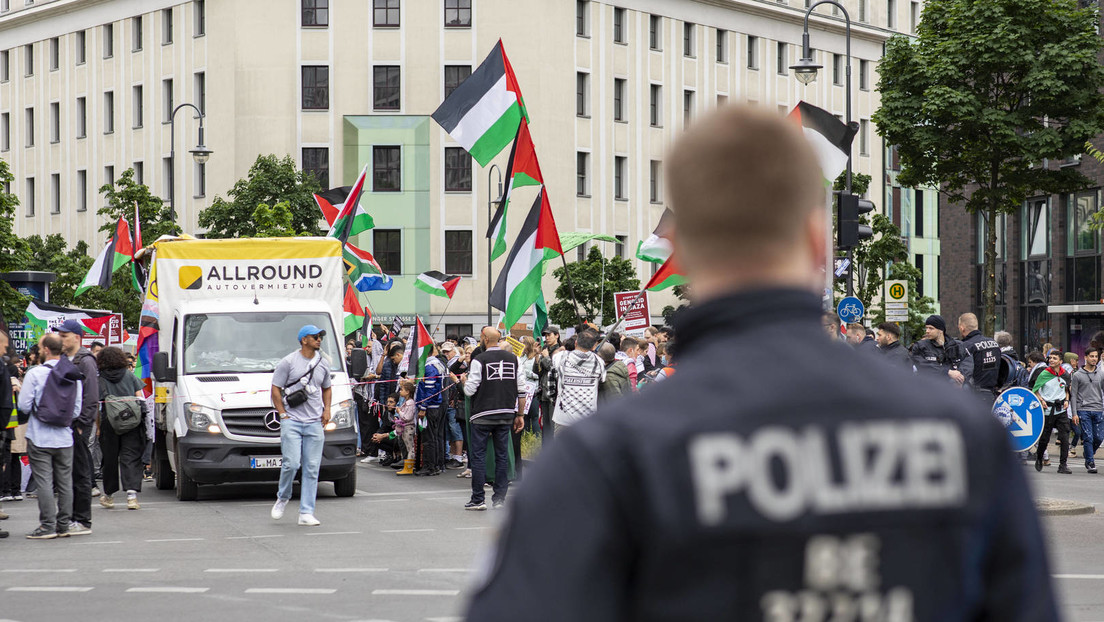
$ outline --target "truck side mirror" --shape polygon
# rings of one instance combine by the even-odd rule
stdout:
[[[170,366],[169,352],[156,352],[152,364],[152,370],[154,378],[159,382],[175,382],[177,379],[177,369]]]
[[[354,348],[349,361],[349,373],[352,378],[359,379],[363,377],[367,371],[368,364],[367,353],[364,349]]]

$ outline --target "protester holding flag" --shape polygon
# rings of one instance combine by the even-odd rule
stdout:
[[[409,369],[416,372],[418,383],[415,397],[419,418],[425,418],[427,428],[422,436],[422,466],[414,475],[432,476],[441,474],[445,468],[445,410],[443,406],[443,382],[446,372],[444,366],[437,357],[437,349],[428,333],[418,316],[415,328],[410,338],[413,344],[411,356],[417,356],[416,362],[412,363]]]

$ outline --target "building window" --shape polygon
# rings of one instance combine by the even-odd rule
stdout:
[[[399,66],[373,66],[373,110],[400,110],[401,75]]]
[[[193,16],[195,37],[204,36],[205,34],[205,0],[194,0],[193,11]]]
[[[135,116],[134,125],[135,129],[141,127],[144,122],[142,119],[142,97],[142,88],[140,84],[134,86],[134,96],[131,97],[134,99],[134,118]]]
[[[843,74],[844,60],[842,55],[833,53],[832,56],[832,74],[833,84],[837,86],[843,85]]]
[[[205,97],[206,93],[205,76],[205,72],[198,72],[194,74],[194,98],[196,106],[197,106],[202,114],[205,114]]]
[[[622,78],[614,78],[614,108],[613,113],[615,121],[625,121],[624,108],[624,97],[626,80]]]
[[[10,151],[10,113],[5,112],[0,114],[0,151]]]
[[[104,183],[109,186],[114,186],[115,179],[114,166],[105,166],[104,171]],[[168,162],[170,158],[165,158],[166,162]]]
[[[896,29],[896,0],[887,0],[887,29]]]
[[[306,110],[328,110],[328,66],[302,66],[302,108]]]
[[[759,38],[755,36],[749,35],[747,37],[747,55],[746,64],[748,69],[753,69],[757,70],[759,66],[758,54]]]
[[[35,138],[34,107],[25,108],[26,134],[26,138],[25,147],[34,147],[35,143]]]
[[[658,51],[662,50],[662,17],[655,15],[649,15],[649,43],[650,49]]]
[[[576,247],[576,262],[582,262],[586,260],[587,252],[588,248],[588,244],[584,242],[584,243]]]
[[[695,57],[695,42],[694,38],[695,30],[695,24],[687,22],[684,25],[684,46],[683,54],[687,57]]]
[[[34,75],[34,51],[33,44],[28,44],[24,46],[25,72],[25,76],[29,77]]]
[[[173,12],[172,8],[168,8],[161,11],[162,21],[162,45],[168,45],[173,43],[174,39],[174,33]]]
[[[616,235],[615,238],[617,241],[615,244],[615,256],[622,259],[626,259],[627,241],[627,235]]]
[[[444,323],[445,333],[446,337],[454,337],[462,339],[467,336],[471,336],[473,332],[473,324],[460,324]]]
[[[1068,210],[1067,221],[1070,225],[1067,229],[1067,252],[1069,256],[1088,252],[1098,256],[1100,244],[1100,233],[1092,227],[1092,217],[1098,210],[1097,190],[1072,195],[1068,195],[1067,200]]]
[[[114,93],[110,91],[104,93],[104,134],[110,134],[114,132]]]
[[[164,123],[171,123],[174,108],[174,85],[172,79],[164,79],[162,82],[163,119]]]
[[[589,195],[589,181],[588,177],[589,169],[589,153],[583,152],[577,152],[577,196],[585,197]]]
[[[302,151],[302,166],[304,171],[313,174],[317,180],[322,190],[329,189],[329,151],[328,147],[305,147]]]
[[[143,50],[143,16],[139,15],[131,19],[132,26],[132,52],[137,52]]]
[[[916,34],[920,18],[920,7],[919,2],[910,2],[910,33]]]
[[[920,237],[924,237],[924,215],[925,211],[924,202],[924,191],[920,189],[915,189],[913,206],[914,212],[914,220],[913,218],[914,231],[913,235]]]
[[[9,12],[10,8],[9,0],[0,0],[0,13]]]
[[[585,37],[589,35],[589,0],[577,0],[576,5],[576,36]]]
[[[470,192],[472,188],[472,160],[470,154],[464,149],[460,147],[445,147],[445,190],[449,192]]]
[[[691,120],[694,106],[694,92],[689,90],[684,90],[684,95],[683,99],[684,107],[684,127],[688,126]]]
[[[651,203],[661,203],[661,161],[655,160],[651,160],[649,168],[650,172],[649,181],[649,199]]]
[[[869,120],[865,119],[860,119],[860,155],[867,156],[869,155]]]
[[[113,34],[113,24],[106,24],[102,26],[103,46],[103,58],[113,58],[114,41]]]
[[[867,9],[867,0],[858,0],[858,18],[857,18],[859,22],[868,22]]]
[[[373,229],[373,246],[372,253],[384,274],[397,275],[402,273],[401,261],[402,257],[401,248],[401,230],[395,229]]]
[[[60,112],[59,103],[53,101],[50,105],[50,143],[58,143],[60,140]]]
[[[373,0],[373,25],[376,27],[400,27],[400,0]]]
[[[465,80],[471,75],[472,70],[470,65],[446,65],[444,68],[444,97],[447,98]]]
[[[397,146],[373,146],[373,192],[401,192],[401,148]]]
[[[869,61],[860,59],[859,62],[859,86],[860,90],[869,91]]]
[[[302,27],[328,27],[328,0],[302,0]]]
[[[10,81],[10,54],[8,50],[0,51],[0,83]]]
[[[202,163],[194,162],[194,191],[193,198],[200,198],[205,197],[206,191],[206,178],[205,169],[206,163]]]
[[[32,218],[35,214],[35,181],[33,177],[30,177],[25,180],[26,193],[24,198],[25,208],[25,215]]]
[[[728,96],[723,94],[718,94],[716,100],[717,106],[722,107],[726,106],[728,102]]]
[[[142,161],[137,161],[133,163],[132,168],[134,172],[133,178],[136,184],[144,184],[144,165]]]
[[[615,199],[623,200],[627,198],[627,182],[626,178],[627,170],[627,158],[623,156],[614,156],[614,193]]]
[[[51,214],[60,214],[61,210],[61,201],[60,194],[61,190],[60,185],[60,174],[55,173],[51,175]]]
[[[449,28],[471,28],[471,0],[445,0],[445,26]]]
[[[626,43],[625,30],[625,8],[615,7],[613,15],[613,39],[615,43]]]
[[[445,232],[445,273],[452,275],[468,275],[472,274],[473,252],[473,236],[471,230],[450,230]]]
[[[662,127],[662,86],[653,84],[650,87],[650,125],[653,127]]]
[[[1028,199],[1023,211],[1022,238],[1023,259],[1047,258],[1050,254],[1049,242],[1050,232],[1049,225],[1048,202],[1046,198]]]
[[[77,170],[77,204],[76,211],[81,212],[87,211],[88,203],[87,170]]]
[[[724,64],[728,63],[727,31],[717,30],[716,33],[716,62]]]
[[[75,57],[77,66],[86,63],[86,31],[82,30],[75,33]]]
[[[50,39],[49,50],[49,56],[50,70],[55,71],[59,69],[59,37],[54,37]]]
[[[78,97],[76,101],[77,106],[76,117],[76,138],[86,138],[87,122],[87,106],[85,97]]]
[[[582,117],[587,117],[589,112],[588,108],[589,78],[589,74],[582,72],[577,72],[577,89],[576,112],[577,116]]]
[[[778,75],[788,75],[788,47],[786,43],[782,42],[776,42],[776,71]]]

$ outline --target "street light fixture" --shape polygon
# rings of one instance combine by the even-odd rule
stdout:
[[[190,108],[194,110],[199,120],[197,143],[196,147],[190,151],[195,162],[202,165],[208,161],[213,151],[206,147],[204,143],[204,114],[198,107],[190,103],[182,103],[174,108],[170,117],[170,164],[169,187],[169,197],[170,211],[172,222],[176,224],[175,195],[175,115],[183,108]]]
[[[823,67],[810,58],[801,58],[797,63],[791,66],[795,73],[797,79],[804,85],[808,85],[815,81],[818,71]]]

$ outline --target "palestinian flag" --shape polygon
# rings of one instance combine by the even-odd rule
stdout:
[[[665,261],[647,283],[644,288],[649,291],[657,291],[680,285],[687,283],[687,279],[680,273],[682,272],[672,256]]]
[[[112,282],[112,274],[119,268],[132,261],[134,252],[130,230],[127,220],[121,216],[117,223],[115,234],[95,260],[89,271],[74,293],[74,298],[93,287],[109,288]]]
[[[316,202],[331,225],[328,236],[337,238],[344,244],[350,238],[374,228],[374,222],[372,218],[359,203],[363,192],[368,167],[366,164],[355,183],[350,187],[342,187],[329,190],[321,194],[314,195]],[[331,222],[330,214],[335,214]]]
[[[407,345],[403,360],[399,367],[399,373],[406,372],[408,379],[420,379],[424,377],[426,362],[431,354],[433,346],[433,339],[422,322],[420,316],[416,316],[416,323],[407,340]]]
[[[513,326],[523,314],[530,310],[542,296],[541,285],[545,261],[562,254],[559,237],[547,195],[547,188],[543,186],[525,221],[491,294],[490,304],[503,312],[503,322],[506,327]]]
[[[432,295],[444,297],[451,299],[461,278],[460,276],[447,275],[437,271],[429,271],[419,275],[415,281],[414,286]]]
[[[365,313],[363,308],[358,299],[355,292],[351,286],[346,285],[343,303],[343,335],[348,335],[354,333],[363,326]]]
[[[366,304],[363,309],[364,317],[361,329],[362,331],[362,348],[368,348],[370,341],[369,336],[372,330],[372,322],[373,314]]]
[[[801,126],[807,138],[811,143],[818,158],[825,179],[832,183],[846,169],[851,150],[851,145],[857,130],[849,127],[826,110],[801,101],[789,114],[789,118]]]
[[[522,117],[526,117],[523,99],[516,79],[500,39],[489,55],[477,69],[448,96],[431,117],[482,166],[486,166],[510,141],[515,135]]]
[[[343,258],[345,268],[349,281],[356,290],[361,292],[372,291],[385,291],[390,290],[393,284],[393,280],[390,276],[383,273],[382,269],[371,254],[350,243],[346,243],[343,247]]]
[[[543,179],[528,126],[528,122],[522,118],[511,151],[506,173],[507,185],[498,208],[490,224],[487,237],[492,240],[491,260],[496,259],[506,251],[506,239],[507,209],[513,188],[542,185]]]
[[[533,332],[534,337],[543,345],[543,333],[544,329],[548,324],[548,315],[547,304],[542,292],[540,296],[537,300],[533,308],[534,315]]]
[[[670,256],[673,250],[671,240],[673,233],[673,213],[666,207],[655,229],[648,238],[639,242],[636,255],[639,259],[650,262],[663,264]]]

